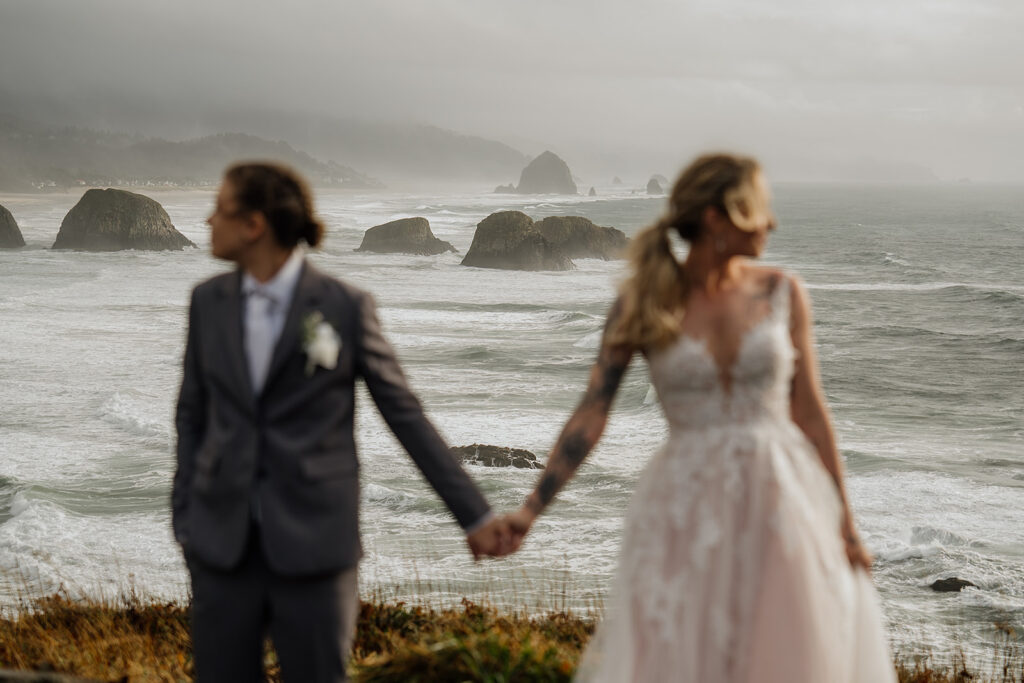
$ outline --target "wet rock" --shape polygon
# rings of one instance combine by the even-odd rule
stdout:
[[[647,184],[646,191],[648,195],[660,195],[664,194],[664,190],[662,186],[657,179],[652,177]]]
[[[588,195],[588,196],[593,197],[597,196],[596,188],[592,186],[589,190]]]
[[[512,467],[528,469],[541,469],[542,465],[537,461],[537,457],[529,450],[481,444],[473,444],[468,446],[459,446],[450,448],[451,453],[461,462],[491,467]]]
[[[539,271],[544,270],[569,270],[573,268],[572,261],[540,232],[530,217],[518,211],[505,211],[492,214],[479,223],[469,250],[461,263],[466,266],[502,269]]]
[[[17,248],[26,246],[21,232],[13,216],[9,210],[0,205],[0,248]]]
[[[977,587],[975,583],[955,577],[940,579],[932,583],[930,586],[934,591],[941,592],[958,592],[967,587]]]
[[[195,245],[175,229],[163,207],[157,202],[145,196],[117,189],[89,189],[65,217],[53,247],[55,249],[74,249],[92,251],[114,251],[127,249],[148,250],[179,250]]]
[[[597,226],[588,219],[576,216],[559,217],[553,216],[544,219],[535,225],[542,235],[570,258],[592,258],[611,260],[622,258],[628,243],[628,239],[623,232],[614,228]]]
[[[365,232],[361,245],[356,251],[382,253],[402,253],[422,255],[434,255],[446,252],[458,252],[451,244],[436,237],[432,232],[427,218],[415,217],[396,220],[370,228]]]

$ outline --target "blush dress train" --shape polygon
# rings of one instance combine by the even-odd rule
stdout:
[[[867,573],[850,567],[839,532],[842,510],[836,487],[809,441],[790,417],[789,395],[796,354],[789,333],[789,281],[784,277],[771,295],[769,313],[744,335],[725,387],[718,366],[703,342],[684,336],[649,357],[651,377],[670,428],[667,442],[644,469],[627,514],[618,569],[606,614],[582,660],[576,680],[588,683],[887,683],[896,679],[876,593]]]

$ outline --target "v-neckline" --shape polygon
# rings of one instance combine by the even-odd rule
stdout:
[[[747,329],[740,335],[735,354],[728,363],[722,364],[710,350],[710,337],[698,337],[683,333],[679,335],[680,343],[689,344],[697,349],[713,369],[716,377],[716,385],[726,398],[732,398],[732,393],[735,370],[744,354],[748,340],[759,330],[764,327],[775,318],[774,306],[770,306],[769,311],[756,323]]]

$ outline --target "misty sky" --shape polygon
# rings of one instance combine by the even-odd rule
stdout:
[[[801,179],[876,167],[881,177],[915,166],[944,180],[1024,181],[1024,3],[1020,0],[640,0],[613,3],[602,0],[389,0],[266,2],[227,0],[0,0],[0,110],[51,122],[133,130],[147,134],[183,137],[209,133],[211,115],[231,112],[244,132],[246,111],[285,111],[421,122],[501,140],[531,155],[550,147],[578,171],[671,175],[695,152],[712,147],[758,153],[775,177]]]

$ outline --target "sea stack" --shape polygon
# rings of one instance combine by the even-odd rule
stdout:
[[[518,211],[505,211],[492,214],[478,224],[470,248],[461,265],[488,268],[538,271],[547,270],[568,270],[573,268],[572,261],[539,231],[530,217]]]
[[[657,179],[652,177],[647,184],[646,191],[648,195],[660,195],[664,194],[664,190],[662,186]]]
[[[361,245],[356,251],[382,253],[401,253],[421,255],[434,255],[446,252],[457,252],[453,245],[436,237],[432,232],[428,220],[422,217],[400,219],[370,228],[365,232]]]
[[[175,229],[167,213],[159,203],[145,196],[118,189],[89,189],[65,217],[53,247],[55,249],[73,249],[91,251],[115,251],[128,249],[145,250],[179,250],[196,245]]]
[[[9,210],[0,205],[0,248],[6,249],[11,248],[17,248],[25,246],[25,242],[18,226],[13,216]]]
[[[598,226],[588,219],[577,216],[550,216],[535,224],[538,231],[551,243],[570,258],[591,258],[609,260],[623,258],[629,240],[623,232],[615,228]]]
[[[528,164],[523,170],[516,191],[520,194],[577,194],[578,190],[568,166],[561,158],[549,151],[545,151]]]

